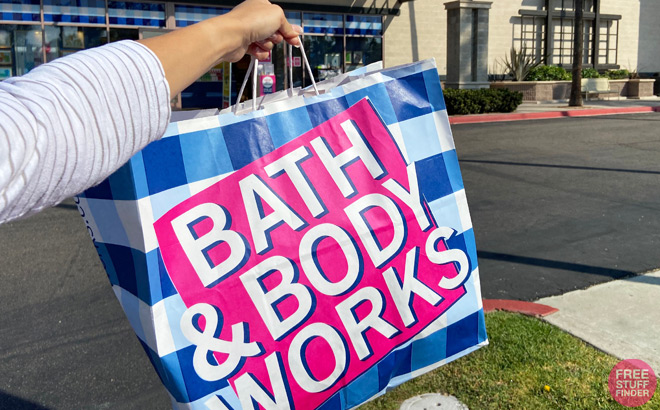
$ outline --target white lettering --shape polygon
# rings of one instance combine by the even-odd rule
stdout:
[[[276,352],[265,358],[265,362],[273,391],[271,395],[254,377],[252,374],[246,372],[236,379],[235,383],[235,388],[241,404],[242,409],[259,410],[259,405],[266,410],[290,410],[291,406],[289,402],[289,397],[285,382],[284,370],[277,352]]]
[[[466,255],[461,249],[450,249],[439,251],[436,249],[436,245],[439,240],[447,240],[456,232],[452,228],[446,227],[440,227],[431,232],[427,240],[425,249],[428,259],[433,263],[439,265],[450,263],[458,263],[458,274],[452,278],[443,277],[439,282],[439,286],[447,290],[455,289],[462,285],[467,278],[469,273],[469,263]]]
[[[274,340],[280,340],[307,318],[312,308],[313,302],[311,291],[304,285],[296,282],[297,278],[297,267],[292,261],[282,256],[273,256],[260,263],[240,276],[242,282],[247,292]],[[297,309],[286,318],[282,317],[276,306],[280,302],[289,297],[295,297],[298,303]],[[281,272],[282,280],[274,289],[266,290],[262,283],[262,278],[276,271]]]
[[[290,370],[298,384],[306,391],[312,393],[322,392],[332,387],[345,372],[349,357],[345,345],[344,340],[340,333],[330,325],[322,323],[315,323],[306,327],[297,334],[290,345],[288,358]],[[306,356],[305,348],[308,342],[317,337],[322,338],[330,347],[334,356],[335,365],[333,371],[324,380],[317,380],[311,373]],[[313,362],[319,363],[319,359],[317,356]],[[324,356],[323,361],[327,360]]]
[[[345,172],[343,168],[360,159],[375,180],[384,176],[386,173],[375,154],[371,149],[360,131],[352,120],[348,120],[340,124],[352,145],[352,146],[336,156],[323,137],[318,137],[311,141],[312,146],[337,186],[340,190],[344,197],[348,198],[356,193],[355,189]]]
[[[239,233],[229,230],[231,223],[228,213],[222,206],[214,203],[203,203],[185,212],[171,221],[174,232],[185,253],[202,283],[206,287],[214,286],[220,281],[240,268],[246,261],[249,255],[249,249],[244,239]],[[214,265],[207,253],[222,242],[230,246],[230,256],[220,264]],[[199,237],[194,229],[194,225],[208,217],[213,223],[212,229],[207,233]]]
[[[424,231],[428,229],[431,225],[430,220],[422,204],[422,201],[420,195],[415,166],[414,164],[407,165],[407,172],[410,189],[410,193],[399,183],[393,179],[389,179],[383,183],[383,186],[408,206],[410,207],[414,214],[421,230]]]
[[[365,360],[370,357],[373,353],[369,344],[364,334],[368,329],[372,328],[389,339],[395,336],[398,332],[396,328],[381,317],[384,310],[384,297],[378,289],[371,287],[366,287],[359,290],[337,305],[335,308],[348,334],[354,348],[360,360]],[[361,304],[368,301],[371,305],[371,310],[361,321],[357,318],[355,311]]]
[[[282,223],[288,224],[292,229],[297,230],[305,226],[305,222],[278,196],[258,177],[253,174],[251,174],[239,182],[241,192],[253,240],[257,253],[263,254],[272,248],[271,238],[269,232],[278,226]],[[266,216],[261,203],[261,199],[273,209],[272,213]]]
[[[311,154],[307,147],[302,146],[267,165],[264,169],[268,176],[272,178],[286,173],[292,181],[293,185],[300,195],[311,214],[317,218],[325,214],[327,210],[318,195],[316,191],[301,168],[300,163],[310,158]]]
[[[407,227],[400,209],[392,199],[382,194],[369,194],[360,198],[345,208],[345,212],[357,232],[359,237],[371,260],[376,268],[380,268],[390,261],[395,255],[399,253],[404,244],[407,233]],[[380,208],[385,211],[391,221],[394,234],[390,243],[382,247],[374,233],[381,230],[386,226],[386,222],[382,220],[378,221],[378,226],[371,226],[366,219],[366,213],[370,210],[376,207]]]
[[[360,255],[357,247],[350,235],[340,227],[330,224],[321,224],[310,229],[303,237],[300,243],[299,250],[300,263],[305,274],[313,286],[320,292],[326,295],[334,296],[343,294],[351,289],[359,279],[362,273],[363,268]],[[342,251],[347,262],[347,272],[343,279],[337,282],[332,282],[325,276],[316,256],[321,243],[328,238],[332,238]],[[325,246],[320,249],[329,249],[331,246]]]
[[[419,255],[419,248],[416,247],[408,251],[406,257],[403,284],[400,281],[395,270],[392,266],[386,270],[383,275],[396,307],[406,327],[409,327],[417,323],[417,319],[412,309],[413,294],[416,294],[433,306],[437,306],[441,302],[443,298],[416,278]]]

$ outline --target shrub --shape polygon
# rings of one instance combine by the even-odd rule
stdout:
[[[600,78],[601,76],[597,70],[593,68],[586,68],[582,70],[582,78]]]
[[[627,79],[630,77],[630,73],[628,70],[624,69],[621,69],[617,70],[609,70],[604,73],[604,76],[610,79],[611,80],[623,79]]]
[[[444,96],[447,109],[449,115],[461,114],[460,115],[496,112],[513,112],[522,102],[522,93],[505,89],[478,89],[474,90],[466,89],[448,89],[444,91]]]
[[[530,70],[530,71],[525,79],[527,81],[562,81],[571,80],[572,76],[564,68],[555,66],[541,65]]]
[[[526,47],[522,47],[520,51],[519,51],[512,47],[507,57],[506,55],[502,62],[508,74],[516,81],[523,81],[531,70],[538,66],[542,62],[535,62],[536,59],[533,55],[529,54]]]

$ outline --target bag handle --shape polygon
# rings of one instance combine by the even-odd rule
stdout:
[[[236,114],[239,105],[245,89],[250,74],[252,74],[252,87],[253,85],[252,94],[252,110],[256,111],[257,84],[259,61],[252,55],[251,61],[238,94],[237,101],[233,109],[233,113]],[[316,95],[320,95],[308,60],[303,45],[302,41],[298,36],[301,45],[298,47],[301,51],[304,66],[306,66]],[[293,85],[292,77],[293,79],[292,61],[289,65],[290,90],[293,91]],[[292,57],[292,47],[289,43],[289,56]]]

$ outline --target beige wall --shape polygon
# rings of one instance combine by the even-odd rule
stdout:
[[[513,44],[514,37],[519,37],[520,29],[519,9],[543,10],[545,1],[543,0],[494,0],[490,12],[489,47],[489,73],[501,74],[503,70],[499,64],[509,52]],[[517,43],[515,47],[520,47]]]
[[[640,31],[639,20],[640,22],[640,0],[604,0],[601,4],[601,13],[606,14],[617,14],[623,16],[619,22],[618,55],[617,63],[623,68],[631,70],[636,70],[638,65],[638,47]]]
[[[399,7],[400,16],[384,16],[384,62],[388,67],[434,57],[441,75],[446,74],[447,26],[447,12],[444,6],[445,0],[414,0],[401,3],[389,0],[289,0],[315,4],[331,4],[345,6],[387,8]],[[619,28],[618,63],[621,67],[642,72],[660,72],[660,0],[601,0],[601,12],[605,14],[617,14],[622,16]],[[501,73],[502,69],[497,65],[509,51],[520,31],[519,9],[543,10],[545,0],[491,0],[493,4],[490,10],[488,57],[489,73]]]
[[[443,3],[437,0],[415,0],[405,2],[400,5],[400,16],[385,16],[384,53],[384,64],[389,67],[435,57],[438,67],[438,71],[442,74],[446,73],[446,38],[447,28],[446,24],[447,16]]]
[[[660,2],[657,0],[640,0],[640,30],[643,34],[639,36],[638,45],[638,68],[640,72],[653,73],[660,72]]]

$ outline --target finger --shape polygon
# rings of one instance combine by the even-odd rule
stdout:
[[[293,45],[297,47],[300,43],[299,35],[303,34],[302,33],[302,28],[296,24],[295,26],[290,24],[283,15],[282,20],[283,20],[279,30],[279,32],[282,36],[284,40]]]
[[[277,33],[276,33],[272,35],[266,40],[272,41],[271,42],[274,44],[278,44],[282,42],[283,41],[283,37],[281,34]]]
[[[274,47],[274,43],[270,40],[263,40],[265,41],[261,41],[253,43],[263,50],[267,52],[273,49]]]
[[[249,46],[246,54],[252,55],[253,56],[259,60],[265,60],[269,58],[270,56],[270,52],[266,50],[264,50],[255,43],[254,43]]]

